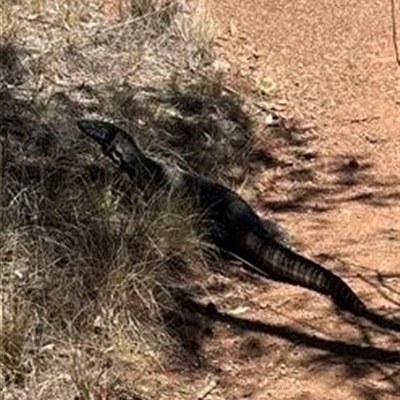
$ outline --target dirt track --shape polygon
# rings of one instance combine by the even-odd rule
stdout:
[[[258,207],[260,212],[271,211],[290,234],[297,250],[320,261],[343,277],[368,305],[381,312],[400,316],[400,68],[396,65],[393,47],[390,2],[381,0],[370,2],[339,0],[307,1],[209,0],[220,29],[219,55],[229,61],[233,86],[249,91],[259,79],[276,84],[281,114],[298,118],[308,128],[299,142],[266,137],[264,143],[272,147],[274,156],[280,161],[279,167],[266,170],[258,178]],[[241,318],[263,321],[265,325],[249,324],[244,328],[239,320],[219,326],[206,348],[207,357],[221,369],[221,383],[214,393],[216,399],[392,399],[400,397],[400,367],[385,362],[389,356],[373,349],[400,350],[400,334],[374,328],[342,313],[336,314],[329,301],[314,293],[290,286],[267,282],[259,284],[238,281],[214,300],[218,307]],[[400,4],[397,4],[396,17],[400,25]],[[362,349],[372,345],[372,353]]]

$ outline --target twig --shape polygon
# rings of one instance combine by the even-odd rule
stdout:
[[[197,400],[203,400],[217,387],[219,383],[219,379],[212,379],[206,386],[203,390],[201,390],[197,397]]]
[[[356,118],[352,118],[344,121],[348,124],[353,124],[360,123],[369,122],[380,119],[380,116],[374,116],[370,117],[366,117]]]
[[[394,50],[397,64],[400,66],[400,55],[397,40],[397,30],[395,14],[395,7],[394,0],[390,0],[391,4],[391,9],[392,29],[392,35]]]

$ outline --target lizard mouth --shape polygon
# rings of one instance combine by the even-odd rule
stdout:
[[[90,137],[102,146],[105,151],[109,151],[111,145],[116,136],[117,133],[114,125],[105,122],[101,122],[93,120],[82,119],[75,122],[81,131]]]

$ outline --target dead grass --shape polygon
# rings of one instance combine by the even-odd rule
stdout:
[[[31,0],[22,2],[4,1],[1,6],[2,30],[0,49],[0,133],[2,181],[0,241],[1,289],[0,363],[2,372],[1,394],[4,399],[114,399],[137,395],[146,398],[172,398],[171,387],[166,395],[162,371],[171,355],[176,359],[185,359],[184,349],[179,341],[184,339],[171,324],[180,314],[176,293],[198,288],[205,270],[201,241],[196,232],[196,216],[180,201],[161,193],[146,204],[128,181],[78,131],[73,122],[75,118],[90,116],[111,119],[135,131],[141,144],[163,157],[200,173],[218,173],[222,179],[241,176],[247,171],[237,171],[246,155],[252,126],[239,100],[225,92],[219,76],[213,74],[213,24],[201,2],[156,2],[148,0],[129,2],[105,2],[70,0],[65,2]],[[227,168],[221,171],[222,162]]]
[[[141,364],[136,370],[139,375],[147,363],[152,364],[170,351],[176,348],[176,343],[163,327],[166,322],[165,315],[177,306],[174,296],[175,291],[188,285],[192,279],[200,278],[203,268],[200,241],[195,232],[190,212],[183,210],[179,202],[159,202],[163,198],[154,198],[151,204],[144,204],[140,196],[135,194],[124,176],[108,172],[108,166],[85,161],[85,154],[72,154],[59,148],[53,152],[55,159],[44,160],[40,157],[27,163],[20,159],[7,160],[4,171],[7,180],[1,251],[0,256],[2,267],[3,308],[1,336],[1,360],[4,377],[9,384],[25,387],[34,398],[47,398],[50,394],[33,396],[41,385],[36,380],[50,374],[49,379],[53,379],[53,374],[67,375],[70,388],[79,394],[79,398],[86,399],[99,383],[100,372],[107,352],[112,359],[128,349],[135,352],[131,361]],[[12,145],[5,150],[6,156],[14,153]],[[54,386],[49,384],[48,389],[54,390]]]

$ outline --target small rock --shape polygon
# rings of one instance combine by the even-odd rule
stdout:
[[[373,143],[374,144],[378,142],[379,141],[378,138],[370,136],[366,136],[366,140],[370,143]]]
[[[355,158],[351,158],[348,162],[348,164],[347,164],[350,169],[354,169],[355,170],[359,169],[360,165],[356,159]]]
[[[280,125],[280,119],[278,115],[274,113],[271,113],[267,115],[265,119],[265,124],[270,127],[275,127]]]
[[[307,161],[310,161],[316,158],[317,156],[317,154],[315,152],[311,151],[307,151],[305,152],[301,155],[301,159],[302,158]]]

